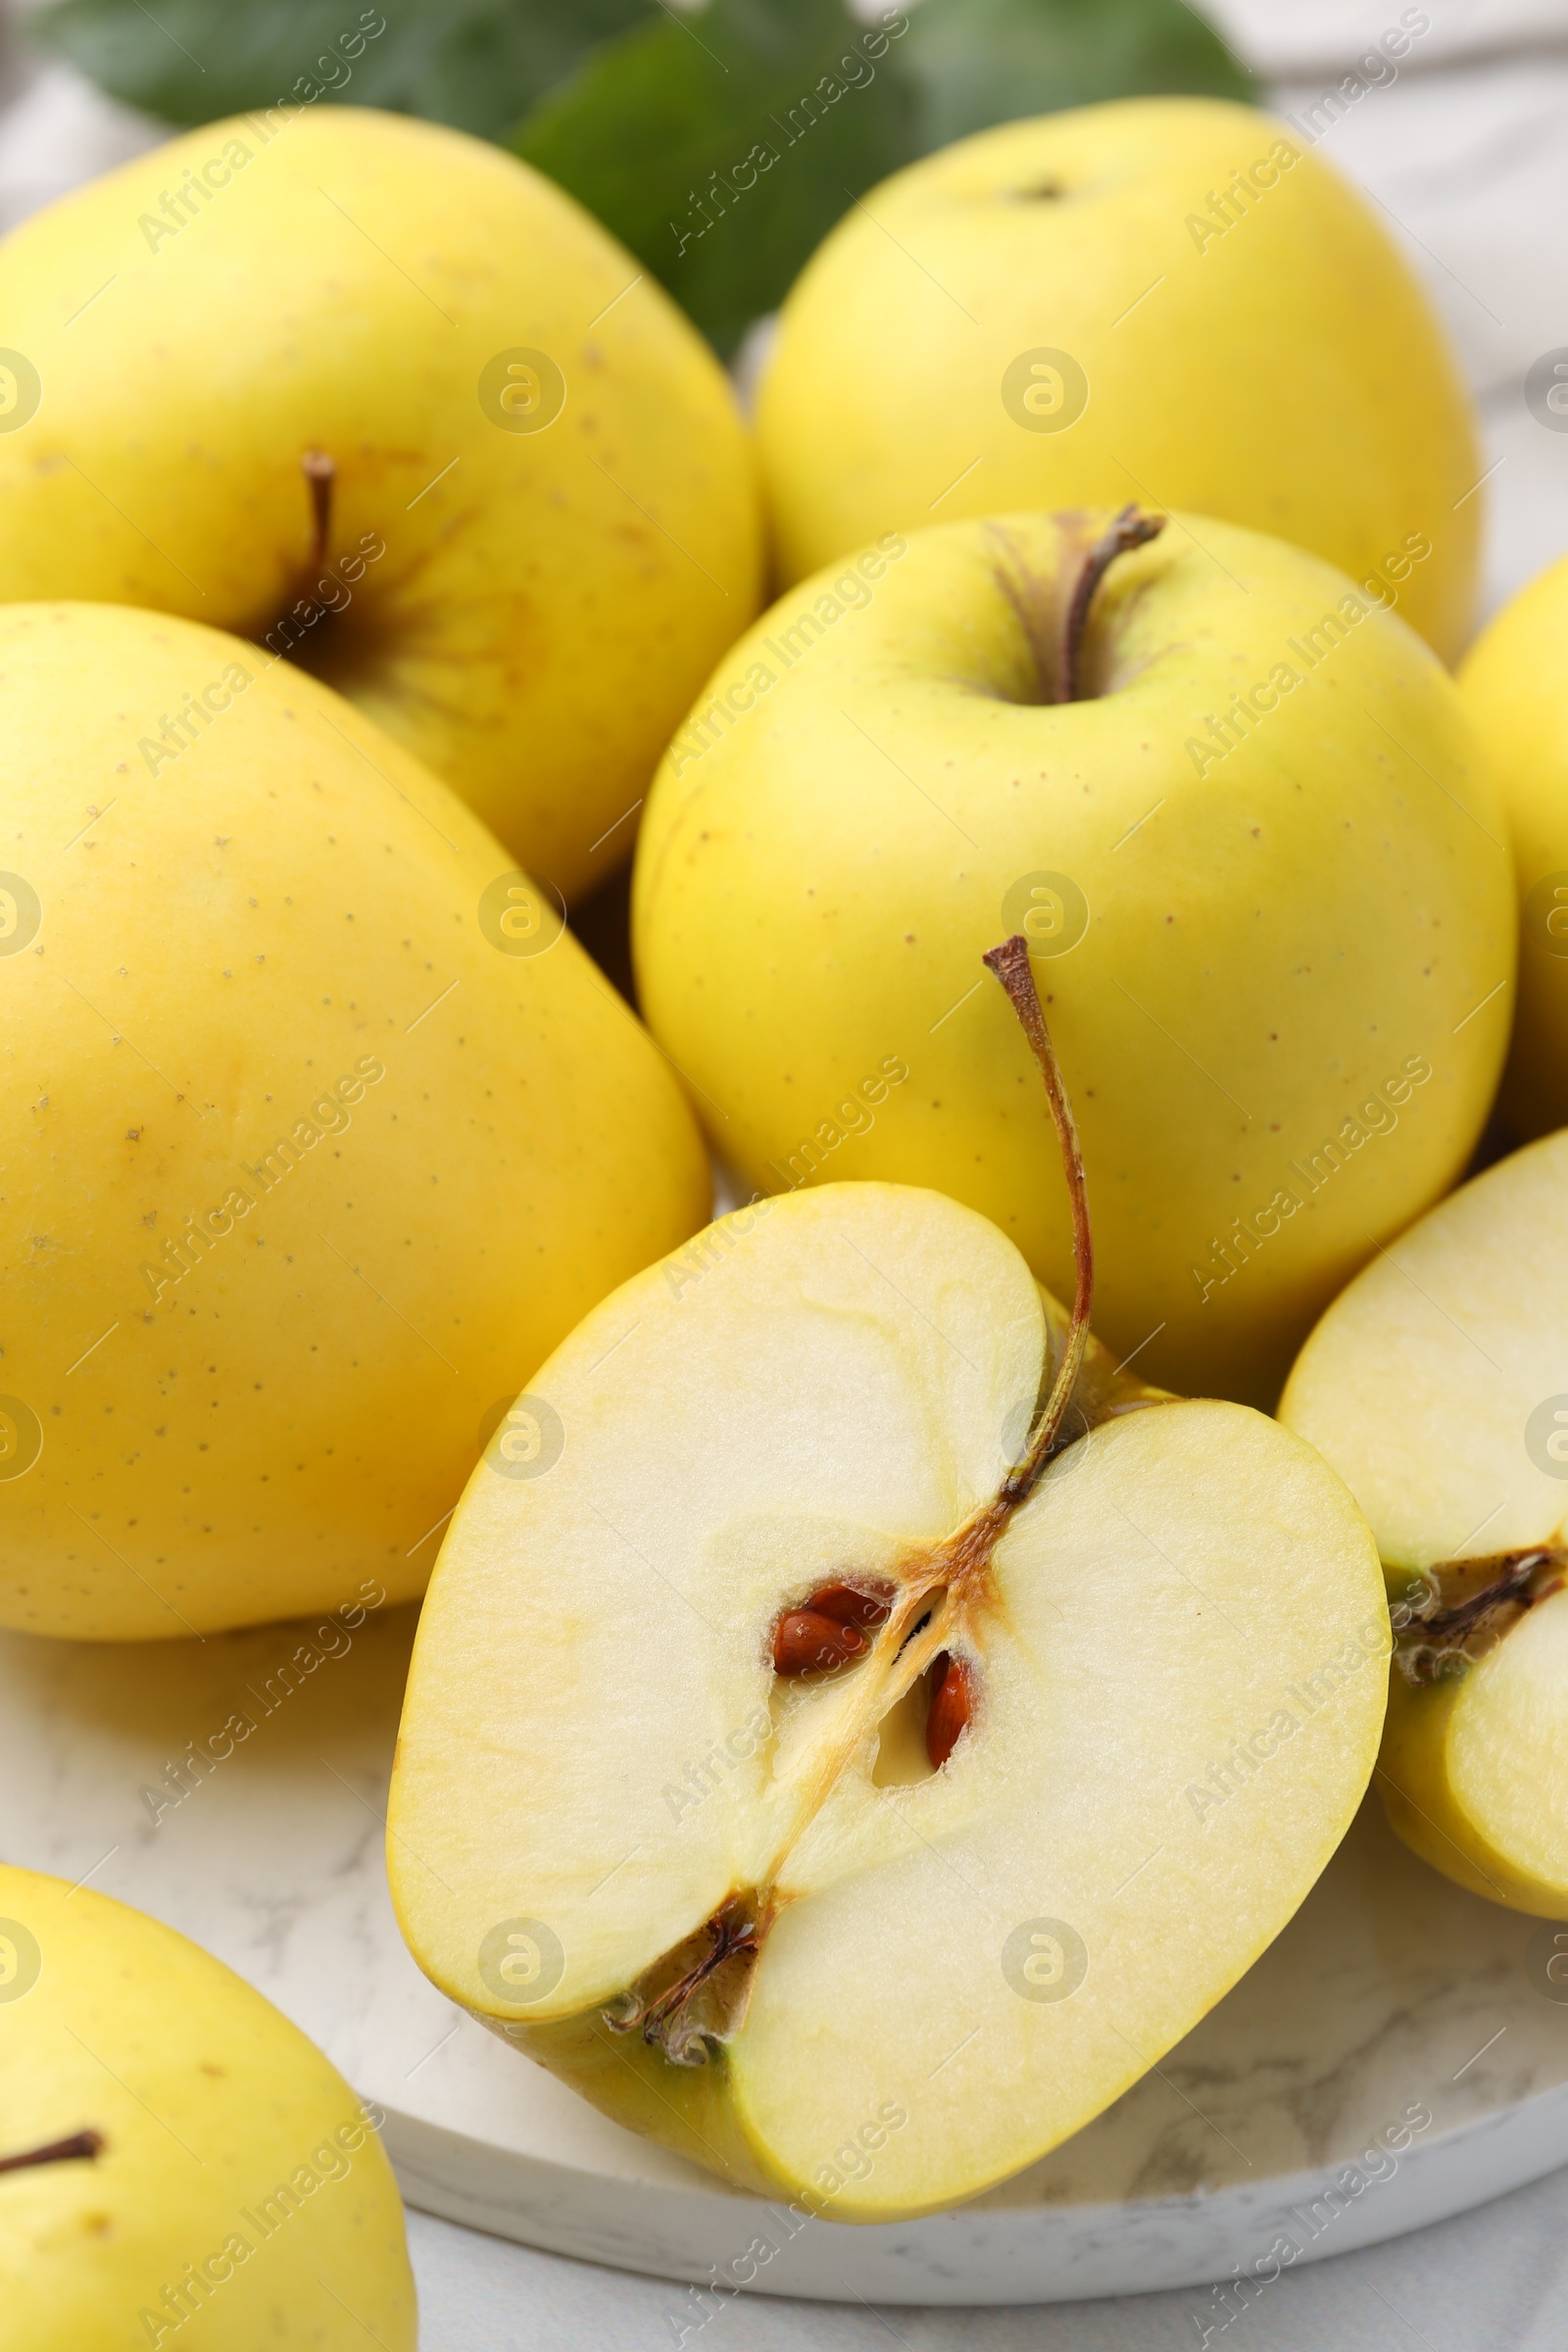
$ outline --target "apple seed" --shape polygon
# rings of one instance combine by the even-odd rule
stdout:
[[[933,1769],[941,1770],[969,1722],[973,1707],[974,1689],[972,1671],[963,1659],[943,1651],[934,1659],[932,1670],[934,1689],[926,1730],[926,1750]]]
[[[886,1621],[892,1605],[893,1588],[883,1585],[864,1590],[840,1583],[821,1588],[803,1605],[808,1610],[858,1627],[879,1626]]]
[[[781,1675],[796,1676],[840,1666],[866,1648],[866,1635],[857,1626],[809,1606],[786,1613],[779,1621],[773,1640],[774,1670]]]

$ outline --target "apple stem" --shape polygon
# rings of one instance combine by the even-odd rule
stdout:
[[[993,1551],[1015,1508],[1029,1496],[1046,1466],[1080,1371],[1088,1344],[1094,1269],[1086,1179],[1078,1134],[1031,968],[1027,940],[1017,933],[984,955],[983,961],[1002,984],[1029,1042],[1044,1081],[1071,1202],[1076,1284],[1072,1308],[1056,1373],[1022,1458],[1010,1468],[996,1494],[930,1557],[924,1579],[908,1584],[878,1631],[853,1705],[838,1716],[816,1778],[817,1800],[792,1824],[760,1886],[771,1888],[789,1850],[873,1725],[941,1658],[942,1663],[927,1726],[927,1757],[939,1771],[973,1714],[979,1695],[977,1673],[952,1646],[955,1628],[962,1628],[964,1594],[984,1577]]]
[[[1042,1072],[1071,1203],[1076,1283],[1068,1331],[1052,1392],[1022,1459],[1004,1483],[993,1506],[1007,1514],[1028,1496],[1043,1470],[1078,1375],[1088,1341],[1094,1278],[1093,1248],[1084,1166],[1079,1137],[1032,972],[1026,938],[1017,933],[982,956],[1006,993]]]
[[[18,2155],[0,2157],[0,2173],[35,2168],[59,2162],[77,2160],[95,2160],[105,2145],[103,2137],[96,2130],[87,2129],[68,2137]]]
[[[1064,626],[1057,702],[1068,703],[1084,699],[1080,672],[1082,652],[1091,604],[1101,580],[1116,558],[1155,539],[1164,528],[1166,517],[1144,515],[1134,502],[1127,505],[1088,553],[1074,589]]]
[[[1078,1133],[1033,975],[1026,938],[1016,933],[984,955],[983,961],[1004,989],[1040,1068],[1060,1152],[1072,1210],[1075,1291],[1068,1327],[1049,1396],[1020,1460],[1010,1468],[996,1494],[923,1563],[924,1575],[906,1584],[876,1629],[851,1703],[836,1713],[824,1741],[809,1801],[798,1807],[757,1890],[759,1913],[767,1905],[785,1859],[872,1729],[930,1669],[936,1669],[926,1727],[926,1756],[940,1772],[982,1700],[977,1665],[953,1647],[955,1631],[962,1633],[967,1597],[986,1576],[990,1558],[1015,1508],[1029,1496],[1046,1466],[1081,1369],[1088,1344],[1095,1269],[1086,1179]],[[605,2020],[615,2031],[629,2031],[639,2024],[670,2052],[668,2008],[674,2004],[677,2031],[695,1987],[727,1954],[717,1945],[651,2006],[634,1999],[624,2013]],[[807,1617],[801,1645],[815,1666],[837,1627],[808,1601],[805,1609],[786,1614],[775,1631],[775,1664],[784,1628],[791,1627],[783,1671],[795,1669],[794,1629]],[[766,1926],[742,1930],[755,1940],[730,1947],[755,1949]],[[822,1586],[811,1600],[836,1599],[843,1586]]]
[[[334,460],[325,452],[312,448],[303,453],[300,462],[311,503],[313,533],[309,568],[312,573],[318,572],[324,562],[329,542],[336,468]]]

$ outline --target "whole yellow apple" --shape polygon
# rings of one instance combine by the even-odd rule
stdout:
[[[0,1254],[7,1276],[0,1343],[0,1624],[100,1640],[180,1635],[334,1605],[371,1580],[393,1599],[422,1591],[444,1521],[497,1413],[587,1307],[700,1223],[710,1195],[698,1130],[667,1066],[536,887],[451,791],[327,687],[235,640],[180,619],[104,606],[0,607],[0,723],[8,758],[1,897]]]
[[[753,461],[728,386],[712,353],[655,283],[569,197],[496,147],[432,124],[348,106],[222,121],[158,149],[55,204],[0,245],[0,599],[84,598],[169,610],[266,644],[324,677],[455,786],[528,867],[576,897],[628,855],[647,776],[690,694],[757,609],[760,553]]]
[[[1518,1008],[1500,1100],[1504,1116],[1522,1138],[1532,1138],[1568,1123],[1568,559],[1549,566],[1493,620],[1464,661],[1458,679],[1460,695],[1489,755],[1502,797],[1514,850],[1521,916]]]
[[[298,2030],[217,1960],[164,1925],[89,1889],[0,1864],[0,2281],[7,2344],[17,2352],[93,2352],[129,2344],[191,2347],[197,2352],[264,2352],[284,2342],[348,2352],[373,2340],[390,2352],[416,2352],[416,2308],[398,2191],[376,2132],[380,2121]]]
[[[797,578],[885,531],[1019,509],[1142,499],[1248,524],[1306,547],[1361,580],[1400,579],[1404,616],[1450,662],[1468,637],[1475,590],[1482,466],[1459,376],[1424,295],[1366,204],[1282,124],[1242,106],[1199,98],[1138,98],[1006,124],[959,142],[894,176],[847,213],[791,291],[758,411],[764,481],[787,577]],[[1426,542],[1424,562],[1410,566],[1412,539]]]
[[[976,958],[1000,931],[1028,935],[1081,1129],[1102,1268],[1096,1320],[1105,1341],[1162,1386],[1269,1403],[1312,1320],[1368,1254],[1453,1183],[1485,1119],[1507,1037],[1515,950],[1512,873],[1495,796],[1451,683],[1415,632],[1311,555],[1223,522],[1176,515],[1157,540],[1118,556],[1094,593],[1105,515],[1021,516],[884,536],[873,549],[789,593],[727,657],[668,751],[650,797],[634,880],[634,936],[643,1004],[654,1033],[693,1081],[714,1147],[761,1192],[853,1175],[931,1185],[983,1211],[1012,1239],[1050,1289],[1071,1281],[1067,1209],[1020,1039],[977,975]],[[1088,612],[1070,680],[1062,648]]]

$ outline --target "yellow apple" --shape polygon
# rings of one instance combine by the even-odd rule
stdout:
[[[1549,566],[1493,620],[1464,661],[1457,683],[1472,722],[1486,746],[1501,793],[1515,856],[1521,917],[1518,1006],[1500,1101],[1505,1117],[1520,1136],[1529,1139],[1568,1123],[1568,560]]]
[[[136,160],[27,220],[0,248],[0,598],[92,598],[174,612],[272,646],[328,680],[453,784],[529,868],[575,897],[628,854],[648,772],[691,693],[756,610],[760,545],[751,453],[722,371],[706,344],[649,276],[563,192],[493,146],[437,126],[352,106],[221,121]]]
[[[179,1635],[333,1605],[372,1578],[394,1598],[418,1592],[486,1422],[595,1300],[700,1223],[710,1194],[698,1131],[666,1064],[535,887],[450,790],[327,687],[221,633],[137,610],[39,605],[0,608],[0,726],[8,751],[1,859],[0,1258],[8,1269],[0,1365],[0,1624],[98,1639]]]
[[[1368,206],[1280,123],[1241,106],[1199,98],[1140,98],[1013,122],[961,141],[899,173],[849,210],[788,298],[758,412],[764,479],[787,577],[798,578],[887,530],[1020,509],[1141,499],[1210,514],[1296,541],[1361,580],[1402,579],[1405,616],[1451,662],[1470,633],[1477,560],[1481,463],[1458,373],[1425,297]]]
[[[1303,1348],[1282,1398],[1281,1418],[1328,1458],[1353,1493],[1376,1536],[1399,1628],[1378,1783],[1392,1825],[1417,1853],[1469,1890],[1530,1913],[1568,1920],[1568,1394],[1562,1331],[1568,1318],[1568,1133],[1558,1132],[1514,1153],[1452,1194],[1368,1266],[1330,1308]]]
[[[416,2352],[416,2308],[398,2191],[376,2132],[379,2120],[300,2032],[216,1959],[162,1924],[89,1889],[0,1864],[0,2282],[7,2343],[20,2352],[94,2352],[130,2344],[190,2347],[193,2352],[267,2352],[282,2342],[351,2352],[372,2340],[391,2352]]]
[[[1096,1318],[1103,1338],[1163,1385],[1270,1404],[1308,1327],[1359,1263],[1455,1181],[1487,1114],[1506,1040],[1516,944],[1512,874],[1495,795],[1450,681],[1403,621],[1304,551],[1206,518],[1177,516],[1155,542],[1118,557],[1090,608],[1074,700],[1061,702],[1065,617],[1094,569],[1103,514],[966,522],[898,535],[788,594],[726,658],[668,751],[649,800],[634,881],[634,932],[643,1006],[656,1036],[694,1082],[713,1141],[750,1187],[771,1192],[848,1175],[929,1184],[980,1209],[1015,1241],[1043,1282],[1061,1290],[1071,1274],[1066,1210],[1020,1041],[974,960],[999,930],[1026,932],[1079,1117],[1104,1267]]]
[[[540,1372],[526,1406],[564,1437],[524,1478],[492,1446],[462,1499],[420,1620],[393,1780],[387,1859],[401,1923],[421,1965],[451,1997],[611,2114],[730,2180],[841,2222],[887,2222],[958,2202],[1029,2164],[1100,2113],[1215,2003],[1293,1914],[1348,1826],[1377,1750],[1390,1631],[1373,1544],[1343,1484],[1308,1446],[1246,1406],[1155,1396],[1090,1351],[1078,1382],[1065,1319],[996,1226],[931,1191],[845,1183],[742,1209],[602,1303]],[[1018,1465],[1041,1397],[1075,1396],[1039,1483]]]

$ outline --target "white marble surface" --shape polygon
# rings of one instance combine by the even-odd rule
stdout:
[[[352,1632],[332,1619],[126,1649],[0,1634],[0,1786],[7,1791],[7,1856],[135,1902],[225,1959],[310,2033],[364,2094],[387,2110],[385,2144],[417,2205],[536,2245],[689,2280],[732,2279],[736,2260],[760,2233],[777,2251],[750,2270],[762,2293],[902,2305],[1024,2302],[1193,2283],[1244,2271],[1277,2296],[1280,2273],[1454,2212],[1568,2161],[1568,2012],[1531,1962],[1539,1926],[1462,1893],[1406,1854],[1370,1804],[1295,1921],[1214,2012],[1084,2133],[958,2213],[874,2229],[796,2222],[619,2129],[457,2011],[419,1974],[399,1938],[386,1888],[380,1834],[415,1609],[375,1609]],[[724,2305],[675,2294],[673,2307],[711,2326]]]
[[[1443,312],[1481,408],[1486,436],[1489,609],[1568,547],[1568,436],[1546,433],[1525,410],[1521,383],[1532,359],[1568,339],[1568,12],[1563,0],[1430,0],[1430,26],[1412,46],[1394,85],[1366,91],[1321,138],[1321,152],[1380,203]],[[851,2352],[891,2340],[927,2352],[973,2346],[977,2352],[1140,2352],[1198,2343],[1216,2321],[1208,2296],[1191,2289],[1048,2308],[976,2312],[757,2300],[714,2306],[700,2328],[680,2288],[531,2250],[413,2213],[410,2235],[421,2290],[423,2352],[647,2352],[683,2341],[716,2352],[785,2352],[786,2346]],[[1256,2352],[1367,2352],[1425,2343],[1434,2352],[1556,2352],[1568,2307],[1568,2173],[1562,2172],[1434,2229],[1289,2271],[1223,2334]],[[313,1925],[259,1872],[226,1957],[263,1975],[275,1965],[308,1985],[322,2037],[402,2052],[407,2096],[456,2064],[472,2027],[440,2043],[452,2014],[419,1983],[369,2010],[342,1951],[371,1951],[375,1928],[359,1890],[376,1846],[374,1743],[339,1756],[334,1784],[297,1724],[277,1724],[285,1797],[270,1769],[250,1788],[233,1773],[228,1836],[239,1857],[286,1850],[291,1806],[301,1805],[332,1856],[336,1894]],[[11,63],[0,76],[0,225],[155,139],[156,128],[98,98],[65,69],[28,70]],[[1234,45],[1277,84],[1276,103],[1296,114],[1312,106],[1402,14],[1393,0],[1211,0]],[[104,1717],[111,1726],[134,1719],[150,1665],[124,1657],[103,1679]],[[175,1905],[201,1907],[210,1869],[193,1838]],[[97,1884],[114,1887],[127,1842],[107,1835]],[[1408,2029],[1413,2048],[1439,2062],[1416,2002]],[[134,1853],[136,1791],[121,1788]],[[177,1856],[175,1815],[153,1835]],[[1360,2061],[1348,2051],[1341,2076],[1353,2082]]]
[[[1265,2300],[1210,2343],[1226,2352],[1561,2352],[1568,2296],[1568,2174],[1561,2174],[1453,2222],[1371,2249],[1286,2273]],[[531,2252],[414,2214],[410,2235],[421,2301],[421,2352],[672,2352],[690,2319],[680,2297],[663,2284]],[[881,2310],[849,2302],[842,2308],[753,2300],[722,2308],[704,2330],[684,2336],[687,2352],[1197,2352],[1207,2318],[1207,2297],[1182,2290],[1089,2303],[1004,2310]]]

